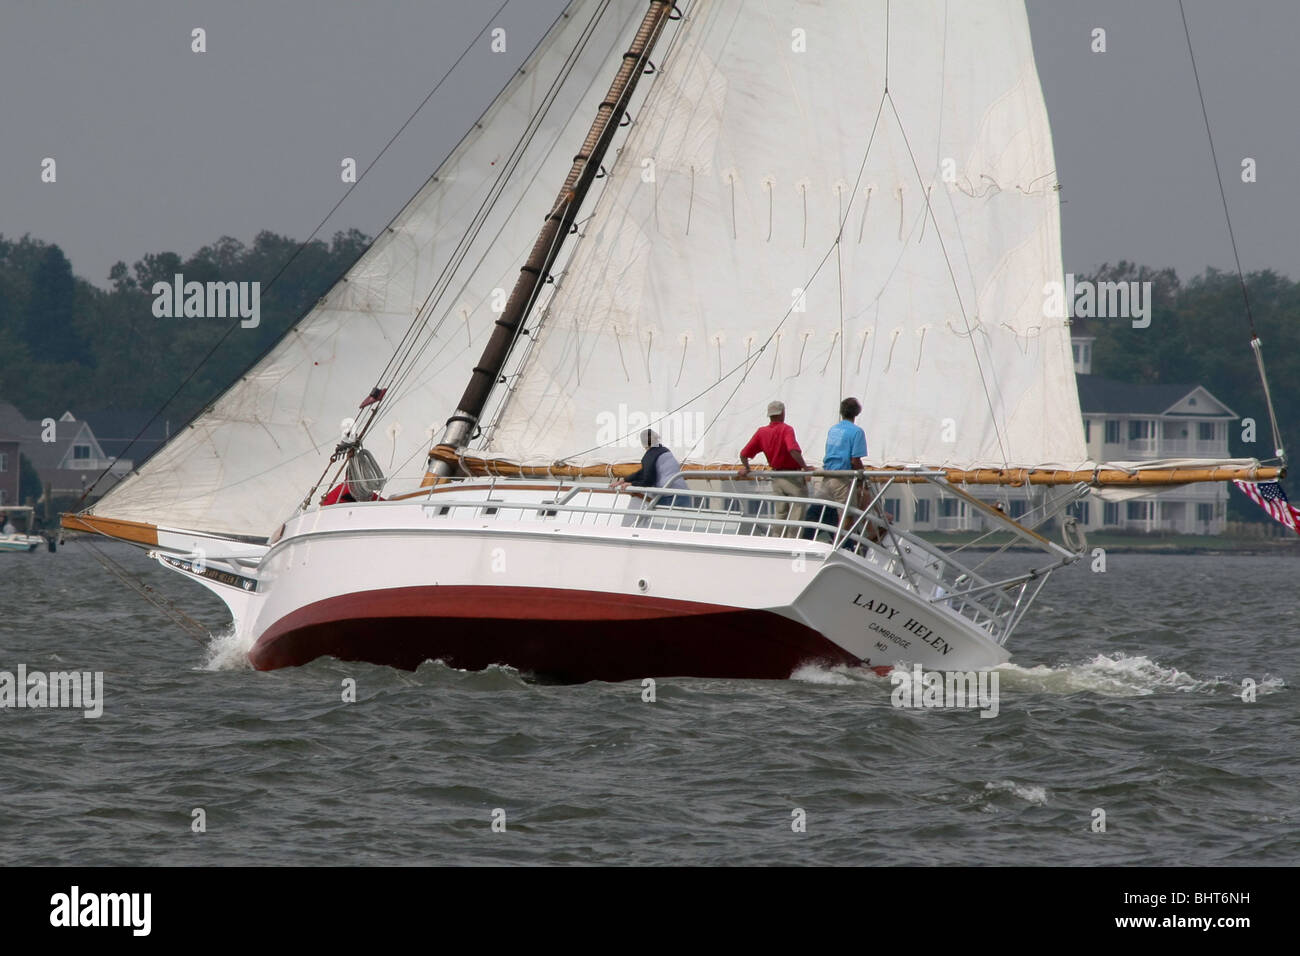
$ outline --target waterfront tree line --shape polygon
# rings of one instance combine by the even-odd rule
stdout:
[[[155,410],[161,408],[175,431],[218,395],[266,350],[331,287],[369,245],[369,238],[355,229],[301,246],[297,240],[263,231],[248,246],[227,236],[185,258],[173,252],[150,253],[129,267],[120,261],[111,268],[107,290],[76,276],[60,247],[27,236],[12,241],[0,235],[0,400],[12,402],[29,418],[57,417],[69,409],[78,415],[94,410]],[[159,318],[154,311],[156,282],[172,283],[178,273],[187,282],[260,282],[260,320],[255,328],[240,327],[238,318]]]

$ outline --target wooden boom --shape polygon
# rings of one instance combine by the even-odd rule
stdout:
[[[1255,481],[1277,480],[1285,476],[1285,468],[1259,465],[1222,465],[1218,466],[1176,466],[1130,471],[1112,467],[1080,470],[1027,468],[995,469],[976,469],[936,468],[945,472],[947,481],[952,484],[1005,485],[1070,485],[1082,482],[1098,486],[1169,486],[1200,482]],[[459,465],[463,472],[473,476],[488,476],[535,478],[621,478],[635,473],[640,465],[631,463],[605,465],[575,466],[558,464],[547,466],[523,465],[497,460],[460,456],[448,446],[440,445],[431,450],[430,458]],[[685,478],[692,471],[732,471],[741,468],[737,463],[682,465]],[[439,476],[429,473],[421,484],[425,487],[439,482]],[[890,466],[881,469],[865,468],[866,473],[878,470],[902,471],[903,466]],[[894,481],[921,481],[925,478],[894,477]],[[768,469],[755,466],[750,471],[761,472]]]

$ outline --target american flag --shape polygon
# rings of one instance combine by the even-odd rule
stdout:
[[[1300,533],[1298,522],[1300,511],[1291,506],[1279,482],[1267,482],[1253,483],[1235,480],[1234,484],[1254,501],[1267,511],[1274,519]]]

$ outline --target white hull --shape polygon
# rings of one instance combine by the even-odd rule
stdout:
[[[226,599],[259,668],[299,664],[323,654],[413,667],[429,655],[471,668],[495,661],[567,677],[616,679],[684,673],[786,677],[801,661],[818,660],[884,667],[905,663],[932,669],[969,670],[996,666],[1009,658],[992,617],[978,615],[914,573],[927,564],[937,580],[953,572],[918,542],[905,542],[901,555],[914,574],[899,576],[896,556],[876,547],[863,557],[829,543],[774,536],[761,524],[715,517],[707,534],[697,519],[691,525],[625,510],[632,498],[588,492],[593,508],[544,513],[556,489],[519,488],[467,489],[414,500],[331,506],[294,518],[251,573],[216,581],[211,564],[201,582]],[[192,566],[172,559],[171,567],[193,575]],[[552,660],[538,633],[558,650]]]

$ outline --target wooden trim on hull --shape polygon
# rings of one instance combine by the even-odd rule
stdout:
[[[63,529],[93,533],[142,545],[158,546],[158,528],[154,525],[128,520],[107,518],[89,514],[65,514],[61,516],[60,523]]]
[[[1099,486],[1170,486],[1201,482],[1270,481],[1285,477],[1286,469],[1277,467],[1232,465],[1216,467],[1186,466],[1147,469],[1133,472],[1107,467],[1081,470],[1061,469],[974,469],[938,468],[950,484],[1005,485],[1073,485],[1081,482]],[[639,464],[627,463],[578,467],[558,464],[547,466],[521,465],[505,461],[462,456],[446,446],[440,444],[429,453],[432,458],[459,466],[471,476],[568,479],[581,478],[622,478],[637,472]],[[738,470],[740,466],[734,462],[708,465],[686,464],[681,467],[686,478],[691,471],[717,471]],[[422,483],[425,488],[449,480],[429,473]],[[918,482],[924,477],[894,477],[895,482]],[[750,469],[759,477],[766,468],[755,466]],[[889,466],[881,470],[903,470],[904,466]],[[869,477],[874,468],[867,468],[863,471]]]
[[[252,665],[261,670],[300,665],[322,656],[413,669],[426,660],[439,659],[454,667],[476,671],[496,663],[566,681],[619,681],[672,676],[784,679],[804,663],[867,665],[812,629],[773,612],[659,598],[578,590],[497,586],[419,586],[370,591],[327,598],[286,615],[263,634],[248,655]]]

